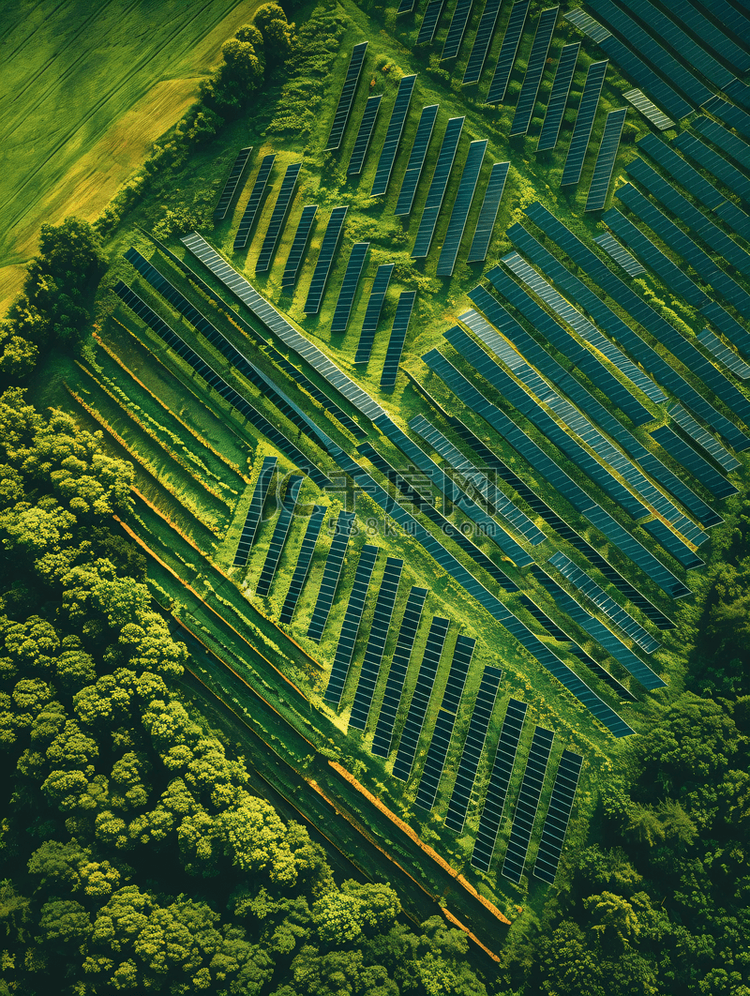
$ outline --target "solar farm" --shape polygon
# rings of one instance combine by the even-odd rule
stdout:
[[[327,48],[313,131],[282,125],[286,88],[277,87],[259,116],[231,124],[186,167],[185,187],[205,208],[190,226],[134,224],[123,232],[93,345],[56,388],[72,397],[82,419],[136,466],[135,511],[121,526],[145,551],[154,601],[192,652],[192,691],[216,700],[217,715],[248,730],[248,766],[346,858],[397,887],[407,912],[424,918],[442,907],[495,959],[504,927],[563,885],[597,802],[597,785],[617,771],[629,739],[646,730],[679,682],[674,620],[692,595],[716,526],[724,521],[750,446],[750,100],[750,12],[742,3],[661,5],[644,0],[593,0],[582,7],[548,6],[531,0],[402,0],[399,6],[336,4],[338,40]]]

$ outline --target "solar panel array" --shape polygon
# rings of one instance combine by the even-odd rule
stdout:
[[[234,241],[233,248],[235,252],[244,249],[247,245],[250,233],[258,213],[270,174],[276,159],[276,154],[270,154],[263,158],[250,196],[240,221]]]
[[[226,181],[213,215],[214,221],[223,221],[226,217],[230,207],[239,191],[240,187],[253,147],[245,147],[238,152],[229,175]]]
[[[402,77],[392,111],[381,152],[370,196],[380,196],[386,193],[390,180],[416,79],[416,75]]]
[[[438,22],[444,8],[446,0],[429,0],[417,37],[416,44],[428,44],[432,42],[436,31]]]
[[[389,340],[380,382],[380,390],[394,387],[395,385],[398,368],[416,296],[416,291],[403,291],[400,295]]]
[[[363,65],[368,42],[363,42],[354,46],[341,93],[337,106],[326,149],[331,150],[339,148],[347,125],[357,86]]]
[[[468,731],[463,747],[455,783],[449,802],[445,820],[446,826],[459,834],[463,829],[473,788],[487,737],[490,721],[503,672],[495,667],[486,667],[483,673]]]
[[[747,163],[750,152],[747,143],[737,136],[733,134],[717,122],[705,117],[699,117],[691,122],[692,126],[708,139],[711,143],[715,145],[737,162],[741,167]]]
[[[527,709],[527,704],[511,698],[507,708],[491,773],[471,859],[471,864],[485,871],[489,871],[503,813],[509,785]]]
[[[415,801],[417,805],[430,811],[434,805],[448,752],[457,716],[458,708],[465,684],[476,640],[460,635],[457,640],[444,694],[428,749]]]
[[[402,780],[408,780],[412,768],[441,657],[450,624],[450,620],[434,616],[431,624],[418,674],[400,740],[398,750],[393,769],[393,775]]]
[[[553,732],[540,727],[536,727],[514,814],[510,837],[502,868],[502,874],[516,883],[520,882],[523,871],[546,772],[554,736]]]
[[[471,12],[473,0],[457,0],[441,57],[441,61],[454,58],[458,55]]]
[[[606,202],[614,166],[627,113],[627,108],[619,108],[608,113],[604,131],[597,157],[585,207],[585,211],[602,210]]]
[[[292,199],[302,163],[295,163],[287,167],[255,268],[256,273],[265,272],[269,269]]]
[[[551,885],[555,880],[582,766],[582,756],[566,749],[563,753],[557,771],[546,817],[542,828],[542,832],[533,872],[534,876]]]
[[[702,107],[703,110],[716,117],[746,137],[750,137],[750,114],[718,95],[711,95],[710,99],[706,100]]]
[[[530,125],[548,55],[559,10],[558,6],[541,11],[525,74],[510,130],[508,136],[525,135]]]
[[[675,122],[665,114],[637,87],[623,93],[623,97],[645,116],[654,125],[660,130],[664,131],[675,127]]]
[[[721,362],[737,376],[745,381],[750,375],[750,367],[715,335],[708,329],[704,329],[697,337],[698,341],[703,345]]]
[[[304,253],[307,247],[314,219],[318,209],[318,205],[307,205],[303,209],[285,267],[282,279],[282,288],[294,286],[297,278]]]
[[[580,42],[564,45],[561,51],[547,106],[544,120],[536,148],[536,152],[554,149],[558,140],[563,117],[570,91],[580,49]]]
[[[704,565],[704,562],[693,549],[688,546],[661,520],[655,520],[644,523],[643,528],[647,530],[667,552],[671,554],[687,570],[691,570]]]
[[[316,544],[327,509],[323,506],[315,505],[308,522],[290,584],[280,615],[280,621],[285,624],[289,624],[292,619],[296,605],[309,573]]]
[[[487,140],[479,140],[471,143],[457,192],[436,271],[437,276],[452,276],[471,205],[487,146]]]
[[[333,537],[326,561],[320,588],[307,633],[308,638],[320,642],[330,611],[342,569],[343,563],[356,514],[341,511],[338,516]]]
[[[715,59],[702,44],[695,41],[678,25],[648,0],[630,0],[629,6],[648,27],[652,33],[667,42],[670,47],[679,53],[681,58],[714,84],[724,90],[734,79],[733,74]]]
[[[263,507],[278,459],[274,456],[264,458],[253,492],[234,560],[234,566],[242,566],[246,564],[256,536],[262,513]]]
[[[629,276],[636,277],[641,275],[646,272],[644,268],[627,249],[608,232],[604,232],[592,240],[598,245],[620,266],[624,269]]]
[[[355,364],[368,363],[388,287],[395,264],[381,264],[378,268],[370,293],[354,361]]]
[[[579,183],[580,178],[593,127],[594,120],[608,64],[608,59],[590,64],[581,98],[571,141],[566,158],[561,181],[562,186]]]
[[[668,426],[663,426],[651,432],[651,436],[672,456],[698,480],[717,498],[721,499],[736,493],[737,488],[697,453],[688,443],[683,440]]]
[[[410,215],[418,184],[421,176],[439,107],[438,103],[423,108],[415,135],[410,155],[400,189],[395,212],[396,216]]]
[[[399,705],[410,660],[428,589],[412,587],[409,594],[400,627],[396,645],[387,678],[384,696],[373,740],[372,753],[385,759],[389,754],[393,738],[393,733]]]
[[[331,325],[331,332],[342,332],[346,330],[350,316],[357,287],[364,265],[365,258],[369,247],[369,242],[353,244],[345,272]]]
[[[328,277],[332,266],[333,258],[341,236],[345,219],[348,209],[348,205],[333,208],[324,236],[319,255],[308,292],[303,312],[308,315],[315,314],[319,312]]]
[[[467,258],[467,262],[484,262],[486,259],[500,204],[503,195],[510,162],[494,163],[492,169],[478,218],[471,246]]]
[[[672,144],[682,152],[714,175],[718,179],[734,194],[746,201],[750,201],[750,180],[734,166],[721,155],[691,134],[685,131],[676,136]]]
[[[669,7],[670,15],[681,21],[700,39],[704,46],[711,48],[734,68],[735,72],[744,72],[750,68],[750,56],[731,40],[722,28],[707,18],[688,0],[673,0]],[[730,30],[742,34],[741,19],[736,10],[730,6],[718,0],[708,8],[713,16],[727,23],[726,13],[729,12],[728,26]]]
[[[500,9],[503,0],[488,0],[483,11],[475,37],[462,82],[465,85],[479,82],[488,54]]]
[[[349,671],[362,618],[366,598],[376,559],[379,553],[379,548],[373,545],[365,545],[361,550],[350,595],[341,629],[331,673],[324,695],[324,700],[338,709],[340,704]]]
[[[516,0],[511,11],[510,17],[507,25],[498,59],[485,102],[489,104],[502,102],[505,98],[510,77],[516,57],[530,4],[530,0]]]
[[[280,513],[275,526],[256,590],[258,597],[267,595],[277,570],[292,521],[295,513],[298,494],[303,480],[302,476],[292,475],[288,482]]]
[[[675,405],[668,410],[672,420],[721,466],[729,473],[742,465],[720,442],[694,420],[686,410],[680,405]]]
[[[411,254],[412,258],[423,258],[428,255],[451,172],[465,118],[451,118],[448,122],[416,236],[413,250]]]
[[[357,175],[361,173],[370,143],[382,98],[382,94],[368,97],[352,151],[347,172],[348,176]]]
[[[351,726],[362,731],[366,729],[375,689],[380,672],[403,567],[403,560],[397,558],[387,557],[384,573],[380,583],[368,639],[357,684],[349,722]]]

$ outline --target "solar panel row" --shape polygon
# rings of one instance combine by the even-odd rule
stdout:
[[[690,29],[703,45],[711,47],[715,53],[732,66],[735,72],[744,72],[750,69],[750,55],[736,44],[719,25],[702,14],[690,0],[672,0],[669,6],[670,15],[677,19]],[[706,8],[715,18],[723,4],[713,3],[710,8]],[[731,30],[736,30],[740,19],[734,10],[734,21]]]
[[[416,79],[416,75],[402,77],[398,90],[381,151],[370,196],[380,196],[386,193],[390,180]]]
[[[475,37],[462,82],[465,85],[479,82],[484,67],[491,43],[501,5],[503,0],[487,0]]]
[[[282,279],[282,288],[293,287],[296,282],[303,256],[307,247],[314,219],[318,209],[318,205],[307,205],[303,209],[285,267]]]
[[[703,345],[721,362],[737,376],[745,381],[750,375],[750,367],[715,335],[708,329],[704,329],[697,337],[698,341]]]
[[[295,163],[287,167],[255,268],[255,273],[266,272],[269,268],[283,227],[288,213],[301,167],[301,163]]]
[[[342,569],[344,559],[355,518],[355,513],[350,513],[342,510],[338,516],[332,541],[329,549],[318,595],[307,633],[308,638],[320,642],[330,612]]]
[[[704,319],[714,325],[724,336],[730,340],[735,347],[746,355],[750,356],[750,333],[721,306],[716,302],[712,301],[701,309],[701,313]]]
[[[402,182],[394,215],[399,216],[410,215],[417,188],[422,172],[439,107],[438,103],[423,108],[415,135],[410,155]]]
[[[267,595],[271,584],[276,574],[283,550],[295,512],[298,495],[303,479],[300,475],[292,475],[287,484],[286,492],[282,502],[282,508],[274,528],[270,544],[256,589],[256,594],[260,596]]]
[[[368,97],[352,151],[347,172],[347,176],[357,175],[361,173],[374,129],[380,104],[382,100],[382,94]]]
[[[608,232],[605,232],[594,238],[594,242],[601,248],[632,277],[639,276],[646,272],[644,268],[627,249]],[[604,216],[606,222],[608,216]],[[617,209],[612,209],[613,213]]]
[[[340,706],[342,696],[354,653],[356,641],[364,611],[365,602],[376,560],[379,553],[379,547],[366,544],[361,550],[337,646],[331,673],[324,695],[324,700],[336,708]]]
[[[471,143],[456,195],[436,271],[437,276],[452,276],[472,201],[478,180],[487,145],[487,140],[480,140]]]
[[[509,136],[525,135],[530,125],[548,55],[559,10],[559,6],[545,9],[541,12],[528,61],[526,71],[516,106]]]
[[[727,451],[725,447],[693,419],[687,411],[680,405],[674,405],[669,411],[670,417],[684,432],[719,464],[725,471],[730,472],[741,466],[740,461]]]
[[[561,186],[577,184],[580,178],[593,127],[594,120],[608,64],[607,60],[592,63],[589,67],[580,102],[572,136],[562,173]]]
[[[289,624],[292,619],[296,605],[309,573],[316,544],[327,509],[323,506],[314,505],[303,539],[295,568],[290,584],[280,615],[280,621],[285,624]]]
[[[348,121],[356,90],[362,69],[368,42],[363,42],[354,46],[339,99],[326,148],[330,150],[339,149]]]
[[[485,102],[489,104],[502,102],[505,98],[510,77],[516,57],[530,4],[530,0],[515,0],[506,28],[496,67],[490,85]]]
[[[479,214],[471,246],[467,258],[467,262],[484,262],[486,259],[506,181],[510,162],[494,163],[492,169]]]
[[[644,523],[644,529],[651,533],[660,545],[678,561],[687,571],[704,565],[704,561],[689,547],[682,542],[669,528],[666,524],[659,520],[655,520]]]
[[[235,252],[244,249],[247,245],[252,228],[259,211],[269,177],[276,158],[275,153],[264,157],[262,161],[252,190],[238,227],[233,246]]]
[[[705,117],[699,117],[690,123],[697,130],[710,142],[731,158],[740,166],[745,166],[750,155],[750,149],[747,143],[738,136],[733,134],[717,122]]]
[[[562,753],[542,831],[533,871],[534,876],[551,885],[555,880],[582,766],[582,757],[566,749]]]
[[[242,566],[246,564],[256,536],[262,513],[263,507],[277,463],[277,458],[273,456],[264,458],[253,492],[234,560],[234,566]]]
[[[544,120],[536,148],[536,152],[554,149],[557,143],[565,109],[569,95],[580,50],[580,42],[564,45],[561,51],[551,89]]]
[[[623,93],[623,97],[639,111],[653,124],[660,130],[664,131],[675,127],[675,122],[665,114],[637,87]]]
[[[502,874],[514,882],[520,882],[523,871],[546,772],[554,736],[553,732],[536,726],[514,814],[510,837],[502,868]]]
[[[428,44],[433,41],[439,19],[443,11],[446,0],[429,0],[417,37],[416,44]]]
[[[355,364],[365,363],[369,361],[373,343],[390,279],[394,268],[394,264],[381,264],[378,268],[370,293],[354,361]]]
[[[405,13],[410,13],[413,9],[416,3],[416,0],[400,0],[400,3],[396,13],[399,15]]]
[[[398,368],[416,296],[416,291],[403,291],[400,295],[389,340],[380,381],[381,390],[391,388],[395,386]]]
[[[413,250],[411,254],[412,258],[422,258],[428,255],[440,211],[454,161],[465,117],[449,118],[444,136],[416,236]]]
[[[442,53],[440,61],[454,58],[458,55],[471,12],[473,0],[457,0]]]
[[[230,207],[239,191],[249,159],[253,147],[247,147],[239,150],[224,186],[213,215],[214,221],[223,221],[226,217]]]
[[[673,145],[719,179],[729,191],[746,201],[750,201],[750,180],[734,166],[718,153],[687,131],[682,131],[673,140]]]
[[[358,283],[363,269],[366,255],[369,248],[369,242],[355,243],[352,248],[345,272],[331,325],[331,332],[342,332],[346,330],[350,316]]]
[[[652,430],[650,434],[663,448],[698,480],[717,498],[721,499],[736,493],[738,489],[721,474],[717,471],[686,442],[679,437],[669,426],[663,426],[655,430]]]
[[[581,8],[574,8],[564,14],[565,18],[576,26],[584,33],[600,44],[604,41],[611,37],[611,32],[603,26]]]
[[[719,95],[711,95],[711,97],[703,103],[702,109],[720,120],[746,137],[750,137],[750,114],[731,103]]]
[[[342,234],[345,219],[348,209],[348,204],[340,207],[333,208],[324,236],[319,255],[308,292],[304,310],[307,315],[315,314],[319,312],[328,277],[330,272],[335,252]]]
[[[614,166],[627,113],[626,107],[608,112],[604,131],[597,157],[585,207],[585,211],[602,210],[606,202]]]

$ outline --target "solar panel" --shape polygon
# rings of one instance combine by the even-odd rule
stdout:
[[[411,773],[429,702],[432,692],[449,626],[450,620],[434,616],[431,624],[415,685],[401,736],[393,770],[393,776],[407,782]]]
[[[307,246],[314,219],[318,209],[318,205],[307,205],[303,209],[293,241],[282,278],[282,288],[295,286],[303,256]]]
[[[341,93],[337,106],[326,149],[331,150],[338,149],[345,131],[363,65],[368,42],[363,42],[354,46]]]
[[[399,15],[405,13],[409,13],[413,10],[417,0],[400,0],[400,3],[396,13]]]
[[[264,157],[261,163],[251,194],[244,211],[238,227],[233,246],[235,252],[246,248],[251,230],[258,214],[269,177],[276,158],[275,153]]]
[[[438,22],[444,8],[446,0],[429,0],[417,37],[416,45],[432,43],[436,31]]]
[[[698,480],[717,498],[721,499],[736,493],[738,489],[721,474],[717,471],[686,442],[682,439],[668,426],[662,426],[650,433],[653,438],[676,460]]]
[[[487,140],[471,142],[457,192],[436,271],[437,276],[452,276],[475,190],[487,146]]]
[[[561,51],[547,106],[544,120],[536,148],[536,152],[554,149],[557,143],[564,113],[569,95],[580,49],[580,41],[570,44],[564,45]]]
[[[750,355],[750,332],[717,303],[712,301],[700,309],[702,317],[713,324],[737,349],[746,355]]]
[[[390,180],[416,79],[416,75],[402,77],[392,111],[381,152],[370,196],[380,196],[386,193]]]
[[[740,461],[727,451],[724,446],[694,420],[686,410],[679,405],[674,405],[669,411],[670,416],[677,425],[721,466],[728,472],[736,469],[741,466]]]
[[[502,817],[511,776],[517,753],[521,733],[527,710],[527,704],[511,698],[506,711],[494,760],[470,863],[475,867],[489,871]]]
[[[487,0],[475,37],[462,82],[465,85],[479,82],[487,58],[501,5],[503,0]]]
[[[363,613],[366,598],[379,548],[373,545],[364,545],[361,551],[338,642],[332,669],[324,695],[324,700],[335,708],[339,707],[352,660]]]
[[[368,363],[387,290],[395,264],[381,264],[378,268],[370,293],[354,361],[355,364]]]
[[[255,273],[266,272],[269,268],[283,227],[288,213],[301,167],[301,163],[295,163],[287,167],[268,227],[255,269]]]
[[[387,679],[383,700],[373,740],[372,753],[385,759],[390,751],[398,708],[427,592],[425,588],[411,587],[400,626],[398,637]]]
[[[719,179],[728,190],[746,201],[750,201],[750,180],[722,156],[688,132],[683,131],[673,139],[673,145]]]
[[[717,122],[705,117],[698,117],[690,124],[711,142],[737,162],[740,166],[747,167],[747,163],[750,157],[750,149],[745,141],[733,134]]]
[[[263,507],[278,459],[274,456],[264,458],[253,492],[234,560],[234,566],[242,566],[246,564],[256,536],[262,513]]]
[[[494,667],[486,667],[483,673],[458,767],[458,771],[445,819],[446,826],[459,834],[463,829],[470,800],[480,761],[485,745],[490,721],[503,672]]]
[[[505,98],[510,77],[517,54],[531,0],[515,0],[506,28],[498,60],[490,85],[485,102],[489,104],[502,102]]]
[[[478,218],[471,246],[468,255],[467,262],[484,262],[486,259],[500,204],[503,195],[510,162],[494,163],[492,169]]]
[[[256,590],[256,594],[261,597],[267,595],[275,575],[295,512],[298,494],[303,480],[302,476],[292,475],[288,481],[285,495],[282,501],[282,508],[276,523],[269,548],[266,556]]]
[[[428,255],[456,153],[465,117],[451,118],[448,122],[416,236],[411,258],[422,258]]]
[[[534,876],[551,885],[554,883],[560,859],[582,765],[582,757],[566,749],[563,752],[557,772],[542,832],[533,872]]]
[[[416,191],[422,172],[439,107],[438,103],[424,107],[422,111],[404,176],[402,182],[395,211],[396,216],[410,215]]]
[[[334,535],[329,549],[318,595],[306,636],[320,643],[330,611],[342,569],[344,559],[356,514],[341,511],[337,519]]]
[[[449,28],[441,57],[441,61],[457,57],[471,12],[473,0],[457,0],[457,2]]]
[[[380,382],[381,390],[394,387],[399,364],[416,296],[416,291],[403,291],[399,298],[389,341]]]
[[[750,375],[750,367],[717,337],[708,329],[704,329],[697,337],[698,341],[708,349],[712,354],[716,358],[741,379],[746,380]]]
[[[526,71],[518,99],[509,135],[525,135],[530,125],[548,55],[559,10],[559,6],[545,9],[541,12],[528,61]]]
[[[378,588],[378,593],[367,643],[357,684],[349,723],[351,727],[364,731],[368,720],[375,688],[378,681],[403,567],[403,560],[388,556],[382,579]]]
[[[750,114],[718,95],[713,95],[703,104],[702,109],[722,121],[746,137],[750,137]]]
[[[735,72],[743,73],[750,69],[750,56],[733,41],[728,36],[719,26],[699,12],[690,0],[671,0],[669,7],[669,12],[671,16],[685,24],[701,42],[704,46],[712,48],[714,52],[733,67]],[[719,5],[713,4],[708,9],[715,17]]]
[[[514,814],[510,837],[502,868],[502,875],[519,884],[522,875],[541,794],[554,736],[553,732],[540,727],[536,727]]]
[[[737,0],[737,4],[733,6],[725,0],[713,0],[709,9],[712,15],[718,19],[724,27],[729,28],[731,32],[737,35],[746,42],[750,36],[750,8],[747,0]]]
[[[352,151],[347,172],[347,176],[357,175],[361,173],[374,129],[380,104],[382,99],[382,94],[368,97]]]
[[[573,8],[565,13],[565,18],[579,28],[582,32],[590,37],[596,42],[600,44],[611,37],[611,32],[592,17],[581,8]]]
[[[417,805],[429,811],[434,805],[454,729],[459,703],[464,687],[476,640],[460,635],[456,643],[446,688],[428,749],[415,800]]]
[[[667,552],[671,554],[686,570],[691,570],[704,565],[704,561],[687,545],[664,523],[659,520],[654,520],[643,524],[643,528],[647,530]]]
[[[326,229],[303,311],[308,315],[315,314],[319,312],[333,260],[343,229],[344,223],[348,209],[348,204],[340,207],[333,208]]]
[[[364,264],[365,259],[370,243],[356,243],[352,248],[345,272],[331,325],[331,332],[342,332],[346,330],[350,316],[357,287]]]
[[[253,146],[247,147],[238,151],[230,173],[226,181],[213,215],[214,221],[222,221],[226,218],[228,211],[240,189],[241,185]]]
[[[639,276],[646,272],[644,268],[627,249],[608,232],[605,232],[594,238],[594,242],[601,248],[632,277]],[[605,222],[610,214],[604,217]]]
[[[323,506],[314,505],[302,542],[296,565],[280,615],[280,621],[285,624],[289,624],[292,619],[296,605],[309,573],[316,544],[327,509]]]
[[[661,131],[667,130],[675,127],[675,122],[660,110],[650,99],[646,97],[642,90],[635,88],[623,93],[623,97],[639,111],[653,124]]]
[[[579,183],[593,127],[594,120],[608,64],[607,59],[590,64],[580,102],[572,136],[563,171],[561,182],[562,186]]]
[[[614,166],[627,113],[627,107],[608,112],[604,131],[597,157],[585,207],[585,211],[602,210],[606,202]]]

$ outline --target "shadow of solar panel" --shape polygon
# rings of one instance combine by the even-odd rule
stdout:
[[[675,127],[675,122],[665,114],[638,88],[635,88],[623,93],[623,97],[639,111],[653,124],[660,130],[664,131]]]
[[[493,667],[486,667],[483,673],[458,767],[456,779],[449,802],[445,820],[446,826],[459,834],[463,829],[470,800],[480,761],[485,745],[490,721],[503,672]]]
[[[436,271],[437,276],[452,276],[482,164],[487,146],[487,140],[471,142],[457,192]]]
[[[386,193],[391,176],[416,80],[416,75],[402,77],[398,90],[381,151],[370,196],[380,196]]]
[[[478,218],[471,246],[467,258],[467,262],[484,262],[486,259],[500,204],[503,195],[510,162],[494,163],[490,176]]]
[[[530,0],[515,0],[506,28],[498,59],[485,102],[489,104],[502,102],[505,98],[510,77],[516,57],[530,4]]]
[[[384,653],[389,632],[403,566],[403,560],[397,558],[389,557],[380,583],[368,639],[354,697],[349,725],[362,731],[366,729],[375,689],[380,673]]]
[[[416,44],[428,44],[433,41],[439,20],[444,8],[446,0],[429,0],[417,37]]]
[[[745,166],[750,158],[750,149],[745,141],[738,136],[733,134],[717,122],[705,117],[698,117],[690,124],[709,141],[741,166]]]
[[[438,218],[449,180],[465,118],[451,118],[448,122],[416,236],[413,250],[411,254],[412,258],[422,258],[428,255]]]
[[[319,312],[325,288],[332,264],[334,255],[340,239],[345,219],[348,209],[348,204],[332,210],[321,247],[319,255],[308,292],[304,310],[307,315],[315,314]]]
[[[536,727],[513,818],[510,837],[502,868],[502,875],[517,883],[520,882],[523,871],[549,759],[554,733],[540,727]]]
[[[715,23],[707,18],[688,0],[672,0],[669,6],[669,12],[671,16],[685,25],[694,33],[704,46],[708,46],[737,72],[744,72],[750,69],[750,55],[744,51]],[[711,6],[710,11],[713,16],[721,18],[721,14],[731,10],[734,18],[731,24],[732,30],[735,30],[740,20],[735,10],[728,5],[720,2]]]
[[[255,485],[234,560],[234,566],[244,566],[247,562],[250,552],[252,548],[260,521],[264,504],[277,462],[277,457],[265,457]]]
[[[370,243],[356,243],[352,248],[345,272],[331,325],[331,332],[342,332],[346,330],[350,316],[357,287],[362,271],[369,244]]]
[[[488,54],[500,9],[502,0],[488,0],[483,11],[475,37],[462,82],[465,85],[479,82]]]
[[[424,107],[422,111],[404,176],[402,182],[395,211],[396,216],[409,215],[412,209],[417,187],[420,180],[439,107],[438,103]]]
[[[473,0],[457,0],[441,56],[441,61],[457,57],[460,49],[471,12]]]
[[[410,775],[417,749],[449,626],[450,620],[434,616],[431,624],[412,696],[401,736],[392,774],[402,780],[407,781]]]
[[[249,159],[253,147],[245,147],[238,152],[213,214],[214,221],[222,221],[226,218],[228,211],[240,189]]]
[[[659,520],[644,523],[644,528],[653,535],[659,544],[669,553],[688,571],[704,565],[704,561],[678,537],[670,530],[668,526]]]
[[[409,594],[400,627],[396,645],[387,678],[384,696],[373,740],[372,753],[385,759],[390,752],[397,713],[411,656],[428,589],[412,587]]]
[[[557,143],[564,113],[571,87],[580,49],[580,42],[564,45],[561,51],[549,98],[544,120],[535,152],[544,151],[554,149]]]
[[[670,417],[682,430],[686,434],[717,462],[728,473],[742,465],[725,447],[693,419],[687,411],[680,405],[674,405],[669,411]]]
[[[582,757],[566,749],[563,752],[555,779],[547,813],[542,829],[541,837],[533,871],[533,876],[551,885],[554,883],[571,814],[582,764]]]
[[[607,231],[594,238],[594,242],[601,248],[631,277],[639,276],[646,272],[644,268],[627,249]],[[608,222],[609,213],[602,219]],[[612,212],[617,211],[613,207]]]
[[[680,133],[673,139],[672,144],[720,180],[729,191],[746,201],[750,201],[750,180],[722,156],[694,136],[685,131]]]
[[[259,211],[270,174],[276,158],[275,153],[264,157],[262,161],[249,199],[242,216],[234,241],[233,248],[234,252],[244,249],[247,245],[250,233]]]
[[[750,137],[750,114],[718,95],[713,95],[703,103],[702,110],[718,118],[727,125],[746,137]]]
[[[287,167],[255,268],[256,273],[265,272],[269,269],[271,261],[276,249],[280,235],[288,213],[301,167],[301,163],[295,163]]]
[[[619,108],[608,113],[602,139],[598,153],[584,211],[602,210],[606,202],[615,162],[619,147],[621,136],[627,113],[627,108]]]
[[[608,64],[607,59],[590,64],[580,102],[572,136],[565,162],[560,186],[572,185],[579,182],[592,131],[597,108]]]
[[[382,94],[368,97],[352,151],[347,172],[347,176],[357,175],[361,173],[374,129],[382,97]]]
[[[515,111],[509,134],[510,136],[525,135],[529,127],[538,95],[560,6],[556,6],[541,11],[525,74]]]
[[[309,573],[316,544],[327,509],[323,506],[315,505],[307,526],[290,584],[280,615],[280,621],[285,624],[289,624],[292,619],[296,605]]]
[[[255,428],[269,439],[273,445],[314,481],[320,488],[330,485],[330,481],[308,458],[302,451],[275,427],[238,392],[232,387],[123,282],[119,281],[114,290],[131,310],[140,318],[171,348],[192,367],[195,372],[232,407]]]
[[[471,865],[489,871],[502,817],[511,776],[517,753],[521,733],[527,710],[527,704],[511,698],[506,711],[494,760],[471,859]]]
[[[400,295],[386,353],[380,384],[381,390],[394,387],[399,364],[416,296],[416,291],[403,291]]]
[[[697,337],[698,341],[708,349],[716,359],[722,363],[738,377],[746,381],[750,375],[750,367],[715,335],[708,329],[704,329]]]
[[[267,595],[277,570],[283,550],[295,512],[298,495],[303,479],[300,475],[293,475],[289,480],[281,511],[275,525],[271,541],[263,566],[256,590],[258,597]]]
[[[354,361],[355,364],[365,363],[369,361],[373,343],[390,279],[394,268],[394,264],[381,264],[378,268],[370,293]]]
[[[340,705],[347,677],[349,672],[364,609],[365,602],[375,562],[380,548],[366,544],[361,551],[338,642],[331,674],[324,695],[324,700],[336,708]]]
[[[360,76],[368,43],[364,41],[353,48],[342,91],[340,95],[326,149],[331,150],[339,148],[347,125],[357,86]]]
[[[337,519],[334,535],[329,549],[318,595],[307,633],[308,638],[320,642],[330,611],[342,569],[343,563],[356,514],[341,511]]]
[[[282,279],[282,287],[293,287],[296,282],[303,256],[307,247],[314,219],[318,209],[318,205],[307,205],[303,209],[286,264]]]
[[[737,488],[717,471],[686,442],[676,435],[669,426],[662,426],[649,434],[676,460],[698,480],[717,498],[724,498],[736,493]]]

